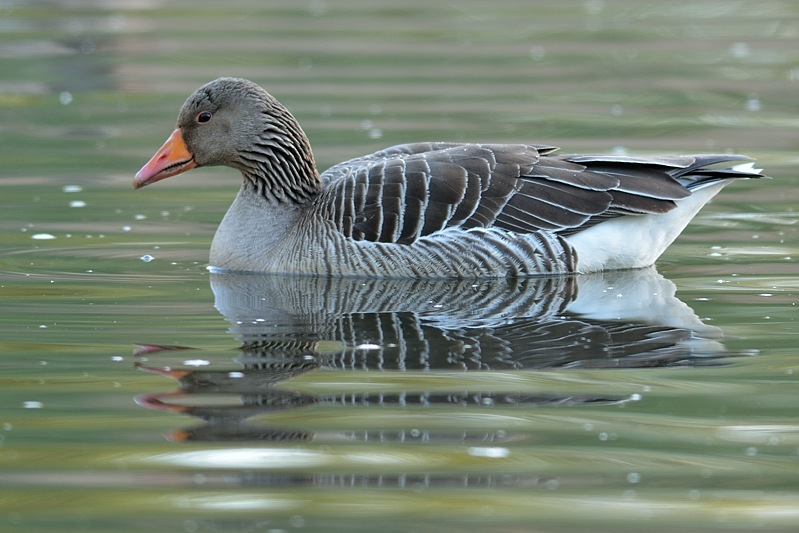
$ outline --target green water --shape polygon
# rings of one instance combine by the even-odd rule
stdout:
[[[187,531],[795,531],[799,523],[799,460],[797,314],[799,283],[796,195],[799,5],[786,1],[668,3],[615,0],[576,2],[339,2],[11,2],[0,6],[0,304],[0,532]],[[212,275],[205,268],[211,236],[239,185],[230,169],[201,169],[134,193],[131,178],[172,130],[179,105],[197,86],[222,74],[249,77],[265,86],[294,112],[311,138],[320,167],[403,141],[454,140],[548,143],[572,152],[678,153],[727,150],[751,154],[773,179],[732,184],[704,210],[650,272],[518,283],[342,283]]]

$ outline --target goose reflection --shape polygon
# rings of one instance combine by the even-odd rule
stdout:
[[[324,395],[295,392],[279,383],[317,369],[349,371],[463,371],[474,372],[585,368],[632,368],[718,364],[725,355],[720,329],[703,324],[690,308],[675,297],[676,286],[652,269],[599,273],[590,275],[517,279],[433,281],[317,278],[235,273],[214,273],[210,276],[217,310],[231,323],[230,331],[241,343],[234,370],[176,369],[140,365],[142,369],[177,379],[179,390],[138,397],[142,406],[176,411],[202,419],[205,425],[173,433],[172,438],[212,441],[233,440],[313,440],[316,436],[312,431],[279,429],[252,421],[255,416],[316,405],[362,406],[366,407],[456,405],[477,409],[497,405],[524,406],[627,402],[630,396],[540,395],[438,390],[372,394],[354,392]],[[435,438],[484,441],[496,438],[494,433],[440,432]],[[380,440],[430,439],[431,433],[380,432]],[[338,437],[366,440],[370,435],[341,432]]]

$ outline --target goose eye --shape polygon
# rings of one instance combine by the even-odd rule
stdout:
[[[196,119],[198,123],[205,123],[211,120],[212,115],[210,112],[204,111],[199,114]]]

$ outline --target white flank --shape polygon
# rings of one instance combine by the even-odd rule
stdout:
[[[664,214],[619,217],[565,238],[575,248],[578,257],[577,272],[589,272],[613,269],[638,268],[651,265],[679,235],[700,209],[722,189],[729,181],[709,182],[706,186],[692,190],[691,196],[676,201],[677,207]]]

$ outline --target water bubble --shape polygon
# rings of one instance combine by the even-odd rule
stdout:
[[[738,42],[733,44],[730,48],[730,52],[733,57],[740,58],[747,58],[750,54],[750,48],[748,44],[744,42]]]
[[[378,350],[382,347],[380,345],[372,343],[363,343],[356,346],[355,347],[356,350]]]
[[[64,91],[59,94],[59,99],[60,103],[64,105],[68,105],[73,101],[73,97],[71,93],[67,91]]]
[[[467,452],[470,456],[492,458],[505,458],[510,456],[510,449],[503,447],[469,447]]]
[[[38,401],[27,401],[23,402],[23,408],[28,409],[40,409],[44,407],[43,403]]]
[[[55,239],[57,238],[53,235],[48,233],[38,233],[31,236],[32,240],[50,240]]]
[[[746,105],[746,110],[751,112],[760,111],[762,107],[761,101],[757,95],[751,95],[747,98]]]
[[[203,366],[207,366],[211,364],[210,361],[202,359],[189,359],[191,360],[187,360],[183,361],[183,364],[187,366],[199,367]]]
[[[141,262],[142,261],[148,263],[154,260],[154,258],[152,255],[146,254],[140,257]]]
[[[62,187],[62,191],[66,193],[71,193],[80,192],[84,189],[81,186],[77,185],[66,185]]]
[[[86,201],[76,200],[74,201],[69,202],[69,207],[76,208],[85,207],[86,205]]]

